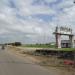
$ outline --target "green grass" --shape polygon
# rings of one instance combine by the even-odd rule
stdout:
[[[55,45],[52,45],[48,44],[50,45],[42,44],[30,44],[28,45],[23,45],[23,47],[30,47],[41,48],[55,48]]]
[[[29,45],[25,45],[21,46],[24,47],[37,48],[52,48],[56,50],[63,51],[75,51],[75,48],[59,48],[59,49],[54,46],[56,45],[44,44],[27,44]]]
[[[56,50],[65,51],[75,51],[75,48],[61,48],[59,49]]]

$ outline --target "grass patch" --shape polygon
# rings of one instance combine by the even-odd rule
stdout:
[[[61,48],[59,49],[56,50],[65,51],[75,51],[75,48]]]
[[[55,45],[45,44],[31,44],[27,45],[23,45],[23,47],[29,47],[40,48],[55,48]]]
[[[22,47],[26,47],[35,48],[52,48],[58,51],[58,50],[61,51],[75,51],[75,48],[59,48],[59,49],[54,46],[56,45],[44,44],[30,44],[26,45],[22,45]]]

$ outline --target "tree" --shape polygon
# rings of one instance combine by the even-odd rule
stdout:
[[[16,42],[15,41],[14,46],[21,46],[22,45],[21,42]]]

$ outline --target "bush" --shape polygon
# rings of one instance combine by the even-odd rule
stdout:
[[[16,42],[15,41],[14,46],[21,46],[22,45],[21,42]]]

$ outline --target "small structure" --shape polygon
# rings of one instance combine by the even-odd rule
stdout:
[[[61,47],[64,48],[70,48],[71,47],[70,40],[61,40]]]
[[[69,36],[69,42],[67,43],[62,44],[64,45],[66,44],[66,46],[64,47],[68,48],[66,47],[74,48],[74,36],[72,32],[72,29],[70,28],[63,27],[59,27],[57,26],[54,33],[55,34],[56,42],[56,47],[58,48],[62,48],[61,37],[62,35]]]

